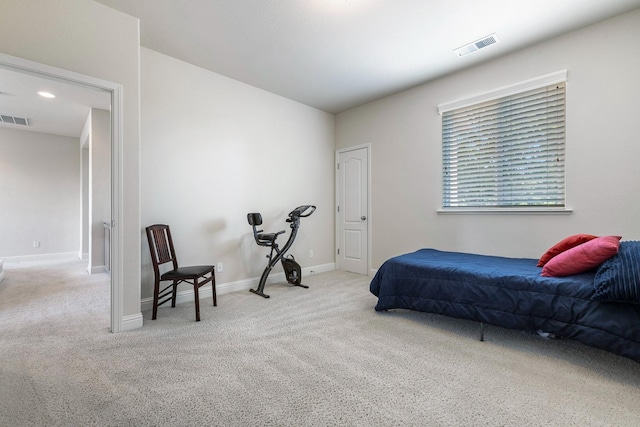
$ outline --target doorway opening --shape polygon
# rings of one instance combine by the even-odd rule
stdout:
[[[123,140],[122,117],[122,86],[119,84],[12,56],[0,53],[0,68],[8,70],[28,76],[43,78],[92,91],[104,91],[110,96],[110,119],[108,125],[110,129],[110,152],[111,156],[110,173],[110,217],[108,221],[111,227],[109,251],[110,273],[110,329],[113,333],[122,331],[123,289],[123,272],[121,259],[122,249],[122,230],[118,225],[122,223],[123,214],[121,197],[122,193],[122,174],[120,160]]]

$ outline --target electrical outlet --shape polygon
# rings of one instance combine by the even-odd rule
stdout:
[[[35,248],[39,248],[40,246],[40,242],[38,241],[34,241],[33,243],[33,247]]]
[[[218,262],[217,265],[217,272],[223,272],[223,264],[222,262]]]
[[[309,250],[309,258],[313,258],[314,255],[313,250]]]

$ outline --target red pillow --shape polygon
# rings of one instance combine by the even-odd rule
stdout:
[[[620,245],[620,236],[604,236],[596,238],[567,250],[554,257],[543,266],[542,276],[550,276],[559,277],[582,273],[590,270],[596,267],[617,253]]]
[[[593,235],[587,234],[577,234],[575,235],[569,236],[557,243],[545,252],[541,257],[537,265],[538,267],[542,267],[550,260],[554,257],[567,250],[589,241],[598,237]]]

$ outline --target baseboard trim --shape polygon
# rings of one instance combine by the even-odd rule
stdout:
[[[104,265],[99,265],[97,266],[91,266],[87,268],[88,273],[91,274],[96,274],[108,272],[108,271]]]
[[[58,260],[71,259],[77,260],[78,256],[77,252],[67,252],[65,253],[53,253],[45,254],[29,255],[19,256],[5,257],[4,259],[6,265],[11,264],[15,264],[23,262],[44,261]]]
[[[240,291],[245,291],[258,286],[260,278],[255,276],[254,278],[225,283],[216,283],[217,295]],[[326,264],[304,268],[302,270],[303,277],[307,275],[317,274],[335,270],[335,262]],[[176,303],[189,302],[194,300],[194,294],[193,289],[184,289],[177,292]],[[267,285],[286,281],[284,272],[280,272],[269,276],[267,280]],[[212,288],[208,284],[198,292],[200,299],[207,298],[212,298]],[[141,311],[151,310],[153,306],[153,298],[149,297],[141,300]]]
[[[143,318],[142,313],[135,313],[137,314],[124,316],[121,319],[120,331],[123,332],[129,331],[143,327]]]

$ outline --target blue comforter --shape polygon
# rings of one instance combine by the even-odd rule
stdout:
[[[452,252],[445,252],[432,249],[422,249],[416,252],[395,257],[385,262],[377,272],[370,285],[371,292],[379,298],[375,310],[404,309],[441,314],[453,317],[468,319],[513,329],[537,331],[541,330],[563,337],[572,338],[591,346],[604,349],[640,362],[640,305],[617,303],[604,303],[590,300],[594,290],[594,273],[575,275],[561,278],[543,277],[535,259],[511,258]]]

